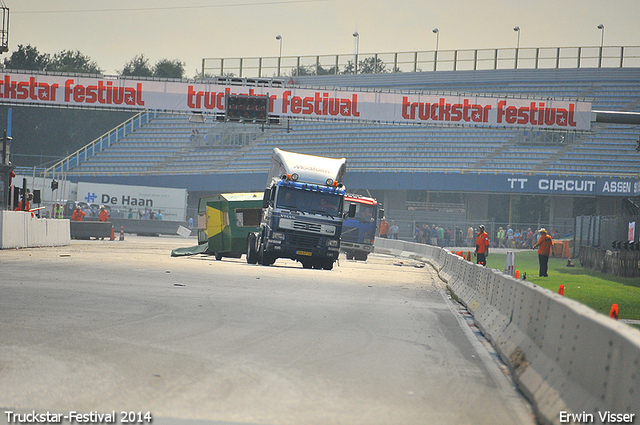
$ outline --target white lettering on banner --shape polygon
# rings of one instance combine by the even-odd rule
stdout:
[[[605,181],[603,188],[603,192],[631,194],[631,182],[615,181]]]
[[[583,192],[592,193],[595,187],[596,181],[586,180],[574,180],[552,179],[540,179],[538,182],[538,189],[544,191],[555,191],[578,192]]]
[[[514,185],[517,183],[519,183],[520,187],[520,189],[524,189],[525,187],[525,183],[529,180],[525,178],[507,178],[507,181],[510,182],[510,188],[513,189],[514,189]]]
[[[144,80],[128,80],[123,78],[79,76],[69,77],[37,73],[6,72],[0,75],[0,102],[101,108],[150,109],[177,112],[224,112],[226,94],[261,96],[269,96],[269,115],[285,118],[341,119],[396,123],[467,125],[477,127],[520,127],[540,129],[575,130],[589,130],[591,123],[591,103],[554,100],[540,100],[451,95],[439,96],[424,94],[380,93],[351,90],[321,90],[300,88],[233,86],[203,82],[191,82]]]

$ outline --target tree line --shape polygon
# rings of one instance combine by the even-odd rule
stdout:
[[[37,48],[30,45],[19,45],[16,51],[12,52],[11,57],[5,58],[1,66],[6,69],[16,69],[38,71],[102,74],[105,72],[91,58],[77,50],[63,50],[52,55],[39,52]],[[178,60],[162,59],[153,64],[142,54],[138,54],[124,65],[122,69],[117,71],[117,75],[126,76],[185,79],[185,63]],[[393,72],[393,73],[402,72],[399,68],[388,69],[386,64],[378,57],[369,57],[359,61],[357,68],[354,61],[349,61],[342,70],[332,67],[326,69],[319,65],[315,66],[299,66],[291,70],[294,76],[347,74],[369,74]],[[213,76],[206,74],[205,79]],[[195,78],[204,77],[199,74]],[[226,76],[236,76],[231,73]]]
[[[63,50],[52,55],[39,52],[37,48],[30,45],[20,45],[9,57],[4,59],[2,67],[6,69],[16,69],[36,71],[65,72],[99,74],[105,73],[91,58],[77,50]],[[122,69],[118,71],[118,75],[127,76],[169,78],[183,79],[185,75],[185,63],[178,60],[161,59],[152,65],[149,60],[142,54],[138,54],[124,65]]]
[[[314,65],[306,66],[301,65],[292,70],[292,76],[298,76],[321,75],[339,75],[362,74],[376,74],[392,72],[393,73],[403,72],[397,67],[392,67],[392,69],[388,69],[386,64],[379,58],[372,56],[359,61],[358,62],[357,69],[354,61],[349,60],[342,70],[335,67],[325,68],[319,65],[315,66]]]

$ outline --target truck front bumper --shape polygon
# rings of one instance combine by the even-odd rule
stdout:
[[[267,244],[267,250],[272,253],[281,258],[301,259],[308,258],[324,258],[322,259],[331,258],[335,260],[339,257],[339,248],[335,247],[327,247],[323,249],[292,245],[288,244],[284,241],[276,240],[269,240]]]
[[[361,251],[369,253],[372,253],[374,250],[373,245],[357,243],[341,241],[341,251],[351,250],[356,251]]]

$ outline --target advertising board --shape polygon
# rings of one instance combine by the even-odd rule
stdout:
[[[176,112],[190,112],[224,114],[229,96],[243,95],[268,98],[268,116],[284,118],[300,118],[324,120],[343,120],[408,124],[422,124],[463,126],[588,131],[591,123],[591,102],[548,99],[539,99],[469,95],[438,95],[426,93],[380,92],[340,89],[327,89],[283,87],[228,86],[205,81],[198,82],[133,80],[110,76],[53,75],[44,73],[12,71],[0,73],[0,103],[46,106],[60,106],[136,110],[151,109]]]
[[[78,200],[89,204],[106,205],[114,212],[119,211],[126,219],[131,212],[134,219],[143,218],[149,218],[152,211],[154,216],[160,211],[163,220],[176,221],[186,221],[187,189],[121,185],[78,182]]]

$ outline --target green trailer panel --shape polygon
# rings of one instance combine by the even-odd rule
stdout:
[[[259,232],[262,209],[262,193],[228,193],[200,198],[198,208],[198,244],[208,243],[207,252],[219,258],[226,256],[238,258],[246,252],[248,232]]]

